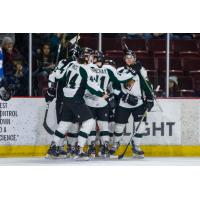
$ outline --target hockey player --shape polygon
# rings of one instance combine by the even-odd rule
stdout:
[[[61,79],[57,79],[57,77],[61,70],[64,70],[68,63],[73,62],[71,61],[76,61],[79,54],[80,48],[76,43],[74,46],[73,44],[69,50],[68,57],[69,58],[61,60],[55,68],[53,72],[49,75],[49,81],[48,85],[49,87],[45,95],[45,99],[47,103],[51,103],[56,96],[56,107],[57,125],[61,121],[61,117],[63,108],[63,97],[64,99],[63,89],[66,83]],[[61,157],[69,157],[75,153],[75,145],[77,141],[79,127],[78,123],[74,121],[70,129],[70,132],[67,133],[67,153],[64,148],[64,143],[65,139],[64,137],[60,143],[60,153]],[[51,145],[54,145],[54,141],[53,141]]]
[[[91,91],[86,90],[85,97],[86,104],[87,104],[92,112],[94,117],[97,122],[99,128],[100,136],[101,147],[100,148],[100,155],[104,156],[104,157],[108,155],[109,151],[108,147],[110,139],[109,134],[108,126],[109,116],[109,110],[110,112],[109,106],[112,102],[108,103],[108,100],[111,99],[111,95],[107,100],[94,95],[89,92]],[[116,69],[110,65],[105,65],[104,62],[104,56],[102,52],[100,51],[95,51],[94,56],[94,61],[95,65],[91,63],[90,67],[92,70],[96,75],[96,80],[102,90],[107,91],[109,91],[109,85],[111,82],[124,83],[132,79],[133,75],[131,72],[125,73],[121,76],[117,73]],[[96,152],[95,146],[96,132],[96,125],[95,123],[92,131],[88,140],[89,146],[89,148],[88,153],[94,157]]]
[[[82,48],[78,61],[73,61],[68,64],[66,68],[61,68],[59,73],[57,75],[56,79],[64,79],[66,84],[63,89],[64,95],[64,100],[63,109],[60,122],[54,136],[55,145],[50,147],[49,154],[55,157],[59,157],[59,144],[61,139],[65,137],[65,133],[69,130],[74,121],[75,120],[81,123],[80,130],[78,134],[78,142],[75,159],[88,160],[89,158],[83,150],[85,144],[88,136],[91,131],[94,124],[94,120],[91,112],[85,103],[83,97],[86,89],[90,91],[91,93],[96,95],[104,99],[108,97],[106,93],[97,84],[94,77],[92,76],[92,72],[88,65],[91,59],[92,50],[88,48]]]
[[[115,135],[114,144],[110,151],[110,157],[115,157],[115,153],[119,146],[125,126],[131,114],[134,119],[134,127],[138,127],[137,126],[142,118],[142,116],[146,110],[150,111],[154,105],[153,98],[151,91],[150,85],[148,82],[147,73],[145,69],[141,65],[141,64],[136,61],[136,56],[133,51],[126,49],[124,58],[125,62],[125,67],[118,68],[118,72],[122,75],[128,71],[135,73],[135,77],[127,84],[121,84],[119,87],[119,103],[116,108],[115,115],[115,124],[116,122],[115,131]],[[132,142],[132,149],[134,156],[140,157],[144,157],[144,153],[141,149],[140,146],[141,139],[145,130],[145,123],[146,117],[141,123],[138,130],[134,135],[134,138]]]

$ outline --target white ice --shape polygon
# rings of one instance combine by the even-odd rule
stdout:
[[[46,159],[42,157],[27,157],[25,158],[0,158],[0,165],[13,166],[27,166],[25,165],[32,166],[55,166],[59,165],[70,166],[167,166],[200,166],[200,157],[147,157],[143,159],[129,158],[124,158],[123,160],[97,159],[92,160],[88,161],[77,161],[70,159]]]

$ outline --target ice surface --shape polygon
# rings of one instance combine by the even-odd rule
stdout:
[[[34,157],[27,158],[29,157],[25,158],[0,158],[0,165],[19,166],[27,166],[25,165],[34,166],[55,166],[59,165],[70,166],[167,166],[196,166],[200,166],[200,157],[147,157],[143,159],[129,158],[125,158],[122,160],[100,159],[96,159],[88,161],[77,161],[70,159],[53,159],[55,160],[38,157]]]

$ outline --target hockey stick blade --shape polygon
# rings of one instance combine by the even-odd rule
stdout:
[[[44,129],[51,135],[55,134],[54,133],[54,131],[48,126],[47,122],[47,118],[49,106],[48,104],[45,112],[45,115],[43,125]]]

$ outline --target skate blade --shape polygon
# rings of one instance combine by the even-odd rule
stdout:
[[[96,158],[96,155],[95,154],[91,154],[89,157],[92,159]]]
[[[66,158],[70,159],[75,157],[74,156],[73,154],[72,154],[68,154]]]
[[[45,157],[45,159],[66,159],[67,158],[66,155],[59,155],[58,157],[56,156],[52,156],[54,155],[47,154]]]
[[[48,153],[45,157],[45,159],[58,159],[59,157],[54,156],[49,154]]]
[[[76,161],[89,161],[91,159],[88,157],[81,157],[75,156],[74,159]]]
[[[116,155],[109,155],[109,158],[112,159],[118,159],[118,156]]]
[[[144,159],[144,155],[133,155],[133,158],[136,159]]]
[[[101,154],[103,155],[99,156],[99,158],[104,159],[110,158],[110,155],[106,154]]]

